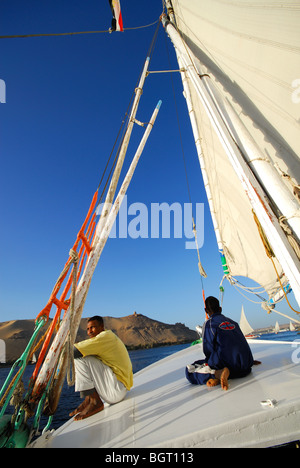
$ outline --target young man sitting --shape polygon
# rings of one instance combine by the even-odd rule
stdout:
[[[221,384],[222,389],[228,390],[228,379],[245,377],[250,373],[253,365],[260,364],[260,362],[254,360],[249,346],[238,324],[223,315],[218,299],[211,296],[206,299],[205,304],[206,306],[205,310],[209,318],[205,323],[203,327],[202,337],[203,341],[203,351],[206,359],[197,361],[186,367],[186,377],[190,383],[198,385],[205,385],[212,387]]]
[[[123,400],[133,385],[133,379],[132,364],[126,348],[122,341],[110,330],[105,330],[102,317],[94,316],[88,320],[87,328],[87,332],[89,339],[75,344],[75,391],[81,391],[81,397],[85,399],[81,405],[69,415],[75,416],[75,420],[79,420],[84,419],[103,410],[104,408],[104,401],[110,404],[114,404]]]

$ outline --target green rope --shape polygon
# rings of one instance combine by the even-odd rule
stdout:
[[[4,415],[5,411],[10,400],[26,368],[27,363],[29,359],[31,349],[33,346],[39,332],[46,322],[46,318],[42,317],[36,324],[33,334],[25,350],[21,356],[14,364],[11,369],[7,378],[4,383],[0,392],[0,402],[1,402],[6,392],[9,387],[9,383],[11,380],[16,368],[20,366],[20,370],[7,395],[6,395],[4,404],[0,414],[0,419]]]

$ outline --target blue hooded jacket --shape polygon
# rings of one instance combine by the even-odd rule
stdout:
[[[242,377],[249,374],[253,365],[253,356],[249,346],[238,324],[222,314],[214,314],[205,322],[203,329],[203,349],[205,356],[205,361],[212,369],[219,370],[225,367],[229,368],[231,378]]]

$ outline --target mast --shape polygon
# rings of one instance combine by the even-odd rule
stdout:
[[[116,191],[128,147],[135,121],[138,108],[149,66],[150,58],[147,56],[143,69],[138,86],[135,90],[135,97],[129,119],[128,124],[120,151],[118,159],[112,178],[98,224],[96,230],[95,236],[92,248],[95,251],[100,243],[101,236],[103,231],[106,226]],[[94,251],[93,254],[89,258],[86,265],[76,293],[75,316],[76,320],[74,326],[76,330],[78,329],[82,311],[85,303],[85,299],[88,291],[92,276],[100,257],[101,253],[96,255]],[[156,118],[157,113],[151,127],[150,125],[150,132]],[[145,133],[148,133],[148,126]],[[81,311],[79,314],[79,307]]]
[[[221,97],[209,77],[197,69],[193,60],[193,53],[183,41],[175,27],[163,16],[163,24],[174,45],[176,52],[182,63],[189,79],[205,109],[230,162],[238,177],[257,217],[271,245],[275,255],[289,280],[297,301],[300,306],[300,262],[281,227],[279,221],[268,196],[264,188],[249,165],[249,160],[254,158],[246,154],[247,145],[237,140],[234,134],[234,127],[237,119],[230,119],[229,114],[234,113],[228,110],[228,106]],[[255,148],[255,144],[251,141],[248,146]],[[167,6],[171,6],[170,0],[166,0]],[[167,11],[172,16],[173,10]],[[292,217],[298,224],[297,217]]]

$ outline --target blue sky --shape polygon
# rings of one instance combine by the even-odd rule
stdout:
[[[0,321],[35,318],[46,303],[76,237],[113,145],[125,112],[143,66],[156,26],[143,29],[127,30],[122,33],[12,39],[1,39],[0,79],[6,83],[6,103],[0,103],[0,147],[1,155],[0,194],[1,198]],[[185,250],[186,239],[179,239],[171,238],[109,239],[93,279],[83,316],[98,314],[119,317],[137,312],[167,323],[183,322],[191,328],[204,321],[201,284],[196,250]],[[192,202],[204,205],[204,225],[197,227],[205,238],[200,255],[209,278],[204,281],[205,294],[218,296],[222,270],[185,103],[179,74],[160,74],[147,77],[137,118],[147,123],[158,100],[162,99],[162,107],[128,192],[127,204],[140,203],[149,209],[153,203],[189,203],[176,111],[177,106]],[[108,0],[29,0],[7,0],[1,2],[0,27],[1,35],[11,35],[106,30],[110,27],[111,15]],[[288,322],[274,314],[268,316],[259,305],[248,302],[225,282],[224,313],[239,321],[242,303],[251,324],[256,327]],[[161,0],[128,0],[122,2],[124,28],[147,25],[157,20],[162,12]],[[161,26],[150,69],[155,70],[177,68],[173,49]],[[136,126],[122,176],[128,165],[143,133],[140,127]],[[283,302],[277,309],[288,314],[289,308]],[[175,106],[172,85],[177,93]]]

